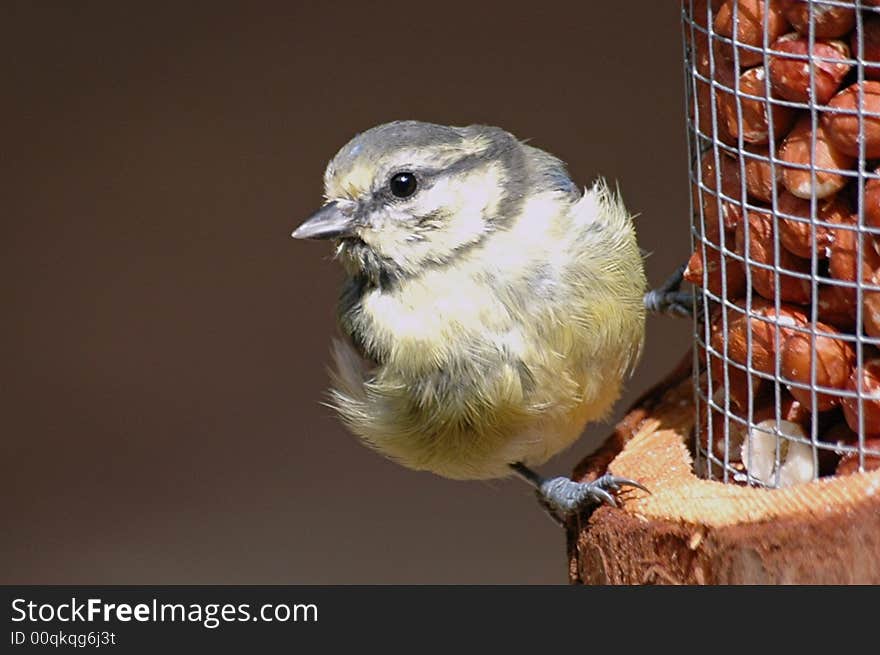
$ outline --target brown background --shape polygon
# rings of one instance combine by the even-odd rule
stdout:
[[[687,192],[679,19],[677,3],[529,3],[529,8],[475,3],[150,3],[149,11],[111,2],[3,2],[1,48],[4,86],[2,290],[2,421],[0,583],[238,583],[565,582],[563,535],[540,511],[525,486],[516,481],[458,483],[402,469],[358,445],[319,403],[327,383],[325,368],[339,274],[326,244],[293,242],[287,235],[320,201],[324,162],[357,131],[390,119],[411,118],[454,124],[498,124],[567,160],[575,180],[584,185],[599,173],[619,181],[637,224],[655,285],[687,255]],[[669,369],[688,346],[689,322],[652,319],[645,358],[630,387],[629,400]],[[594,425],[572,450],[543,469],[565,473],[610,430]]]

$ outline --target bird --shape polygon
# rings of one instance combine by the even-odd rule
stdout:
[[[604,503],[616,505],[615,494],[628,486],[646,490],[639,482],[608,473],[588,483],[561,477],[544,478],[533,470],[576,441],[588,423],[607,418],[643,351],[647,310],[688,314],[690,297],[679,289],[681,269],[659,290],[649,293],[633,220],[618,192],[600,177],[587,189],[574,184],[563,161],[498,127],[477,124],[459,127],[407,120],[384,123],[354,136],[328,163],[323,176],[325,203],[291,234],[296,239],[332,240],[334,257],[346,272],[337,307],[340,337],[334,339],[329,402],[345,425],[368,446],[403,466],[453,479],[492,479],[516,475],[532,485],[543,507],[560,523],[569,515]]]

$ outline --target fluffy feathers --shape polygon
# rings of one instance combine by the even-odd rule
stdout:
[[[406,121],[373,128],[346,145],[328,167],[325,182],[328,199],[355,203],[359,217],[356,236],[342,240],[337,252],[350,276],[339,305],[341,329],[350,341],[336,343],[334,385],[330,401],[348,427],[370,446],[406,466],[454,478],[490,478],[508,475],[510,462],[539,464],[575,441],[588,421],[604,418],[619,395],[623,382],[639,357],[643,339],[645,278],[632,222],[618,195],[600,181],[581,195],[557,159],[493,127],[450,128]],[[389,175],[401,170],[414,171],[421,185],[413,198],[400,201],[383,194]]]

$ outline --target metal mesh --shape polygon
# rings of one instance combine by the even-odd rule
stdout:
[[[698,287],[694,366],[698,416],[696,442],[698,472],[708,478],[772,487],[788,486],[820,477],[880,467],[880,205],[880,62],[880,7],[853,1],[684,0],[682,5],[692,198],[692,256],[685,276]]]

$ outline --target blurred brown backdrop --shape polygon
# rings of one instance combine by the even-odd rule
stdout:
[[[411,118],[454,124],[495,123],[566,159],[575,180],[586,185],[598,172],[619,182],[637,222],[652,282],[658,283],[688,254],[687,197],[679,19],[676,3],[228,3],[153,3],[136,10],[127,2],[3,2],[2,17],[3,116],[2,423],[0,583],[565,583],[564,539],[519,481],[456,483],[394,466],[356,443],[319,402],[327,383],[325,368],[339,274],[325,244],[292,242],[287,235],[321,201],[321,176],[326,160],[357,131],[390,119]],[[645,357],[622,406],[673,366],[689,344],[689,322],[653,319]],[[544,467],[545,472],[567,472],[607,434],[610,426],[593,426],[573,450]]]

